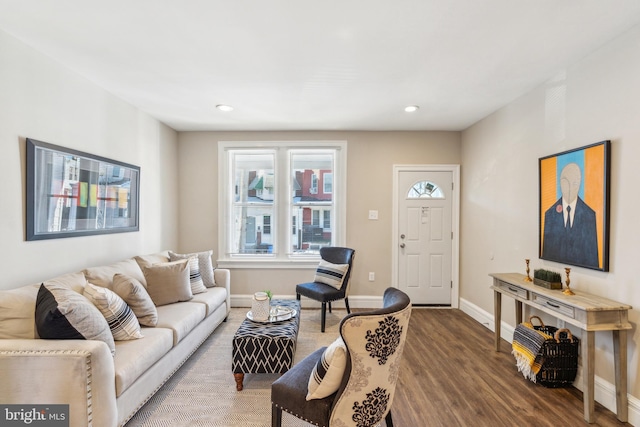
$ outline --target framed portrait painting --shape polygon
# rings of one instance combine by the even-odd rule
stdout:
[[[609,209],[610,141],[606,140],[601,142],[545,157],[539,159],[539,255],[541,259],[597,270],[609,271]]]

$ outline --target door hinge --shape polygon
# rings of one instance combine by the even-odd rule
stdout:
[[[450,285],[451,290],[453,287],[453,283],[451,280]]]
[[[451,235],[451,239],[452,241],[454,237],[453,232],[452,230]]]

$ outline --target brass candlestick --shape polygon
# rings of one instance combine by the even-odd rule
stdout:
[[[529,264],[530,260],[529,259],[525,259],[526,265],[526,271],[527,275],[525,279],[524,278],[525,282],[532,282],[532,280],[529,275],[530,271]]]
[[[566,289],[562,292],[566,295],[575,295],[575,294],[570,288],[570,276],[569,278],[571,268],[565,268],[566,278],[566,285],[567,289]]]

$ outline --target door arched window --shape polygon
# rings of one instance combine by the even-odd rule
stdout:
[[[445,198],[444,192],[442,190],[438,185],[430,181],[421,181],[414,184],[409,190],[407,195],[407,199],[434,198],[438,198],[440,199]]]

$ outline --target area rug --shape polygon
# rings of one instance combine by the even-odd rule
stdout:
[[[221,324],[193,355],[124,427],[178,427],[182,426],[225,427],[235,426],[250,427],[270,427],[271,421],[270,385],[280,376],[276,374],[245,374],[244,389],[238,393],[231,369],[232,363],[232,337],[247,314],[247,309],[233,308],[226,323]],[[304,309],[301,313],[295,360],[297,362],[320,347],[328,345],[338,337],[338,325],[341,318],[347,313],[343,310],[334,310],[332,314],[327,313],[326,333],[320,333],[320,309]],[[311,425],[284,412],[282,427],[307,427]]]

